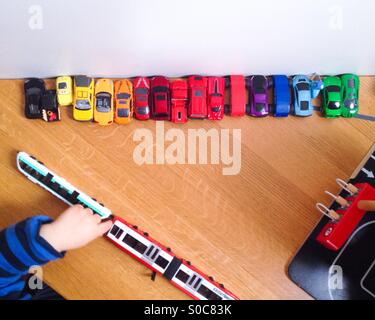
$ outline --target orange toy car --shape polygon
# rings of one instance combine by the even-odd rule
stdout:
[[[102,125],[107,125],[112,124],[114,115],[113,106],[113,94],[114,88],[113,81],[109,79],[100,79],[96,82],[95,89],[94,115],[94,121]]]
[[[115,82],[115,110],[114,121],[119,124],[125,124],[129,123],[132,119],[133,115],[133,85],[131,81],[126,79],[124,80],[120,80]]]

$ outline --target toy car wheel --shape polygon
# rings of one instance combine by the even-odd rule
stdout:
[[[231,114],[230,113],[230,105],[226,104],[224,106],[224,113],[227,115]]]

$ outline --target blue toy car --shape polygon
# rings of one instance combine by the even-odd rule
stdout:
[[[273,111],[275,117],[286,117],[289,115],[290,109],[290,97],[289,84],[288,77],[285,75],[273,75],[273,79],[274,93],[274,100]]]
[[[292,84],[294,99],[294,115],[304,117],[311,116],[313,112],[312,97],[311,81],[307,76],[303,75],[297,75],[293,77]]]

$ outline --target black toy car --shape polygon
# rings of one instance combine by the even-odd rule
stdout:
[[[42,112],[41,99],[45,91],[45,85],[43,79],[32,78],[25,81],[24,85],[25,101],[25,116],[30,119],[37,119],[42,117]]]

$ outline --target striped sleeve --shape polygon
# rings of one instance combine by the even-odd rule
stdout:
[[[39,235],[39,231],[42,224],[49,223],[52,221],[49,217],[43,216],[35,216],[11,226],[5,229],[0,232],[0,298],[11,299],[24,299],[28,297],[25,293],[25,282],[23,276],[27,274],[30,266],[40,266],[50,261],[63,257],[64,253],[57,252],[48,242]]]

